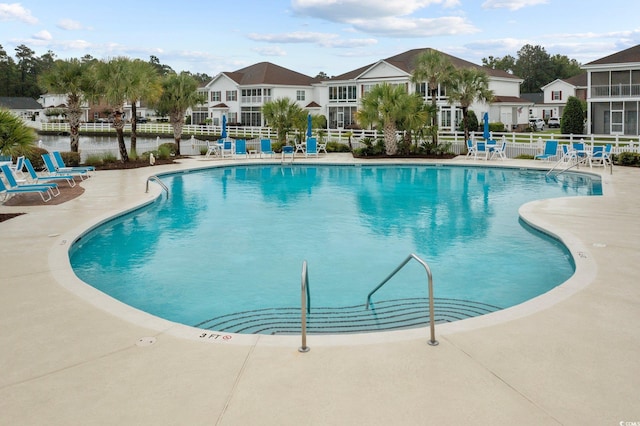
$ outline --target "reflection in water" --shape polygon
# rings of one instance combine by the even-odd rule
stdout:
[[[533,297],[566,280],[574,271],[567,252],[560,244],[522,226],[516,210],[530,200],[561,196],[599,194],[599,184],[586,177],[568,173],[551,180],[542,173],[511,169],[420,166],[252,166],[242,165],[164,176],[171,193],[169,201],[161,197],[153,205],[117,219],[88,234],[72,249],[71,260],[78,277],[124,302],[170,320],[191,324],[228,312],[278,306],[299,307],[300,264],[306,259],[309,264],[314,306],[349,306],[363,303],[365,295],[400,263],[411,252],[428,261],[434,275],[436,297],[467,299],[506,307]],[[419,265],[409,265],[376,295],[382,299],[424,296],[424,272]]]

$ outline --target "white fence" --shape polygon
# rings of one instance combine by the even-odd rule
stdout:
[[[640,152],[640,137],[634,137],[615,135],[564,135],[556,133],[537,132],[533,133],[493,132],[492,139],[507,141],[506,156],[512,158],[522,155],[534,155],[542,151],[545,140],[557,140],[562,144],[569,144],[574,141],[580,141],[590,145],[613,144],[612,152],[616,154],[627,151],[632,152]],[[81,126],[81,132],[100,133],[110,136],[81,136],[80,141],[81,160],[85,161],[88,156],[110,154],[120,158],[114,128],[108,123],[86,123]],[[217,140],[220,136],[221,130],[220,126],[207,126],[185,125],[180,146],[181,155],[199,155],[207,146],[207,141]],[[159,134],[164,136],[155,138],[137,137],[137,152],[141,153],[157,149],[160,144],[173,141],[173,128],[167,123],[138,124],[138,133]],[[322,131],[325,140],[347,145],[350,141],[353,148],[363,147],[362,140],[366,138],[376,139],[383,137],[380,133],[370,130],[357,130],[327,129]],[[247,150],[259,150],[260,139],[265,138],[274,140],[278,137],[270,127],[228,127],[227,132],[233,139],[241,138],[247,140]],[[43,137],[40,146],[45,149],[67,151],[69,147],[69,138],[63,135],[69,130],[67,123],[42,123],[42,130],[60,134],[55,137]],[[449,151],[459,155],[467,151],[463,132],[440,132],[439,137],[439,144],[449,144]],[[481,133],[472,133],[472,139],[481,139]],[[125,141],[128,151],[130,148],[130,139],[127,135]],[[125,125],[125,131],[130,131],[130,125]]]

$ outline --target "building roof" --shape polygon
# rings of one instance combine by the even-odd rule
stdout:
[[[30,110],[43,109],[42,105],[32,98],[28,97],[0,97],[0,106],[12,110]]]
[[[640,62],[640,44],[635,46],[634,46],[627,49],[585,64],[585,66],[596,65],[604,65],[626,63],[636,63]]]
[[[495,96],[493,102],[494,103],[525,104],[530,105],[531,101],[520,97],[512,96]]]
[[[586,72],[581,74],[562,80],[576,87],[587,87],[587,74]]]
[[[419,49],[413,49],[385,59],[383,61],[409,74],[411,74],[415,68],[415,62],[418,55],[424,52],[434,50],[430,48],[423,48]],[[455,68],[475,68],[484,70],[490,76],[500,78],[521,79],[505,71],[477,65],[473,63],[456,57],[443,52],[439,52],[449,59]],[[332,78],[332,80],[350,80],[356,78],[370,68],[376,63],[367,65]]]
[[[540,92],[536,92],[534,93],[521,93],[521,98],[525,99],[530,102],[532,102],[536,104],[540,104],[544,102],[544,93]]]
[[[308,76],[268,62],[262,62],[231,72],[224,72],[222,73],[240,85],[277,85],[300,86],[307,86],[317,81],[313,78]]]

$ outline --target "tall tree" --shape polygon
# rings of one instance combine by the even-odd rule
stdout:
[[[306,115],[300,106],[288,98],[280,98],[265,103],[262,108],[263,117],[267,125],[275,129],[280,143],[286,143],[286,137],[288,132],[295,128],[299,128],[300,122],[306,123]]]
[[[131,142],[130,146],[131,152],[136,152],[137,146],[137,102],[144,101],[150,104],[155,104],[161,95],[162,89],[161,81],[156,69],[152,64],[138,59],[131,61],[128,67],[128,74],[127,78],[129,85],[127,89],[127,98],[131,105]]]
[[[428,86],[428,91],[431,99],[432,111],[437,111],[437,98],[439,85],[446,84],[448,80],[454,71],[454,67],[448,57],[436,50],[428,49],[416,57],[414,68],[411,79],[415,83],[427,82]],[[437,144],[437,137],[438,119],[437,113],[431,115],[433,131],[434,143]]]
[[[526,93],[534,93],[542,91],[542,87],[555,79],[552,63],[550,56],[542,46],[534,46],[527,44],[518,51],[518,58],[515,65],[514,74],[518,76],[524,80],[521,86],[521,92]]]
[[[466,141],[469,137],[468,111],[471,104],[475,102],[492,102],[494,97],[493,93],[489,88],[489,80],[488,76],[484,70],[476,68],[458,68],[453,76],[448,87],[449,102],[453,104],[457,102],[459,104],[463,114],[463,124]]]
[[[79,146],[79,132],[82,115],[82,104],[89,96],[93,91],[93,81],[90,70],[90,65],[77,59],[71,59],[67,60],[59,60],[54,63],[50,71],[40,76],[40,85],[47,91],[56,94],[67,94],[67,117],[69,122],[70,132],[70,150],[73,152],[78,152]]]
[[[373,126],[382,128],[385,144],[385,151],[387,155],[395,155],[398,150],[397,132],[399,123],[403,121],[407,115],[412,112],[411,107],[413,104],[412,96],[408,94],[404,85],[392,85],[385,83],[374,87],[361,98],[361,108],[356,114],[356,118],[359,124],[364,127]]]
[[[189,75],[184,73],[178,74],[173,73],[165,76],[162,82],[162,93],[155,107],[161,115],[169,115],[170,123],[172,125],[174,134],[174,140],[177,146],[177,150],[176,154],[180,156],[180,144],[186,111],[190,108],[202,103],[206,102],[205,97],[197,92],[198,86],[198,82]]]
[[[0,44],[0,96],[15,96],[15,89],[17,86],[16,65],[12,57],[11,58]]]
[[[19,73],[19,91],[16,95],[37,98],[40,94],[40,90],[37,83],[38,60],[35,56],[35,52],[24,44],[22,44],[15,48]]]
[[[556,54],[551,57],[551,61],[555,78],[562,79],[566,79],[583,73],[583,71],[580,64],[577,60],[568,58],[567,56],[563,55]]]
[[[487,58],[482,58],[482,65],[493,69],[502,70],[513,74],[515,67],[516,60],[512,55],[507,55],[501,58],[497,57],[490,56]]]
[[[175,73],[173,69],[169,66],[164,64],[161,64],[159,59],[156,55],[151,55],[149,61],[150,64],[155,68],[159,75],[163,77],[169,74],[174,73]]]
[[[567,103],[563,111],[561,123],[561,134],[584,134],[584,123],[585,115],[581,101],[576,96],[571,96],[567,99]]]
[[[131,60],[125,57],[118,57],[105,62],[97,63],[95,80],[97,84],[97,93],[113,108],[114,116],[113,125],[116,131],[120,155],[123,162],[128,162],[129,158],[124,139],[124,103],[128,99],[130,83],[129,78]]]

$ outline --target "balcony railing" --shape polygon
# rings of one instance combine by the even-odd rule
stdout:
[[[591,94],[592,98],[599,98],[612,97],[616,98],[629,97],[640,97],[640,84],[617,84],[613,85],[591,85]]]

